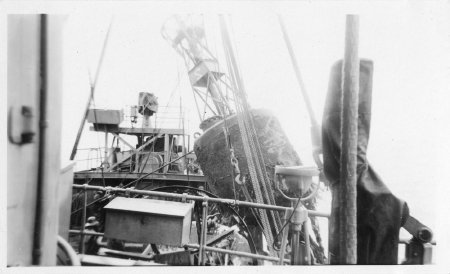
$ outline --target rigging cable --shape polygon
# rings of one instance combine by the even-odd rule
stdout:
[[[222,38],[230,76],[232,80],[233,90],[237,114],[237,118],[241,132],[244,150],[256,198],[258,203],[270,203],[270,200],[267,196],[267,191],[265,183],[259,184],[259,180],[264,180],[264,174],[261,170],[260,161],[254,161],[252,156],[255,156],[255,147],[253,142],[249,124],[251,120],[249,112],[248,104],[246,100],[246,95],[234,55],[229,36],[227,31],[224,17],[220,15],[220,22],[222,33]],[[273,241],[273,236],[268,216],[266,211],[259,209],[259,212],[268,244],[271,248]],[[270,248],[270,251],[273,255],[274,249]],[[276,224],[275,218],[273,218],[273,224]],[[275,217],[272,213],[270,217]]]
[[[313,146],[313,158],[320,172],[318,185],[317,188],[318,190],[321,180],[326,186],[330,185],[324,173],[323,164],[320,154],[322,154],[321,133],[320,128],[315,116],[312,106],[298,63],[282,17],[281,15],[278,15],[278,19],[282,33],[290,58],[294,71],[295,75],[301,91],[307,111],[309,115],[311,127],[310,129],[312,146]],[[320,239],[319,229],[319,225],[315,221],[315,217],[310,221],[312,221],[313,228],[316,235],[316,238]],[[322,250],[324,248],[319,240],[319,245]],[[315,206],[314,201],[312,204],[314,208]]]
[[[260,163],[260,170],[264,178],[263,182],[267,188],[266,192],[268,197],[271,204],[275,204],[275,200],[273,194],[271,190],[270,178],[268,176],[265,168],[266,166],[259,141],[255,127],[253,117],[250,113],[250,108],[248,103],[246,99],[246,95],[245,90],[243,86],[243,82],[241,78],[241,74],[237,65],[236,67],[237,73],[237,77],[239,80],[239,82],[242,86],[242,91],[244,95],[243,99],[244,105],[246,108],[246,113],[248,116],[252,132],[252,136],[254,141],[257,154],[257,158]],[[280,220],[278,212],[275,213],[271,211],[272,216],[276,230],[278,230],[278,228],[281,224],[281,220]],[[234,33],[233,26],[234,25],[230,24],[231,31]],[[234,45],[235,49],[237,47]],[[232,41],[229,42],[232,43]]]

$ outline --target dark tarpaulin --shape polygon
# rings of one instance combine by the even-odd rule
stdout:
[[[373,169],[367,160],[366,155],[370,130],[372,87],[373,63],[369,60],[361,60],[360,71],[360,81],[358,121],[357,169],[357,264],[397,264],[398,254],[399,231],[409,214],[406,203],[394,196]],[[339,61],[332,67],[328,92],[324,110],[322,125],[322,138],[324,165],[324,172],[330,183],[332,194],[332,205],[330,222],[329,237],[330,264],[339,264],[339,201],[338,196],[340,184],[339,180],[341,135],[340,131],[342,103],[341,99],[342,87],[341,83],[342,75],[342,61]]]

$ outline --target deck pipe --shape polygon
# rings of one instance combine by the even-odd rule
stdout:
[[[42,244],[43,216],[42,212],[44,200],[45,169],[46,159],[45,155],[46,147],[46,136],[48,124],[47,117],[47,15],[41,13],[40,18],[40,57],[39,72],[40,76],[39,107],[39,130],[38,153],[37,188],[36,206],[35,210],[34,231],[32,259],[32,265],[41,265],[42,249]]]
[[[72,234],[80,234],[96,236],[104,236],[104,233],[90,231],[88,230],[69,230],[69,233]]]
[[[73,188],[93,191],[95,190],[126,193],[145,195],[161,197],[170,198],[175,198],[199,201],[205,201],[217,203],[221,203],[238,206],[245,207],[250,207],[271,210],[281,211],[283,212],[291,207],[287,207],[272,205],[262,204],[231,199],[216,198],[206,197],[201,197],[193,195],[188,195],[172,193],[168,193],[155,191],[142,190],[138,190],[130,188],[120,188],[108,187],[94,186],[85,184],[83,185],[73,185]],[[328,213],[317,211],[312,210],[308,210],[308,216],[329,218],[330,214]]]

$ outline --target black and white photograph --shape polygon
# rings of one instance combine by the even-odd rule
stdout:
[[[266,272],[281,271],[313,273],[450,273],[448,221],[450,187],[448,178],[450,146],[450,1],[206,1],[5,1],[1,2],[1,74],[3,121],[1,174],[5,183],[1,184],[0,231],[0,273],[68,273],[129,272]]]

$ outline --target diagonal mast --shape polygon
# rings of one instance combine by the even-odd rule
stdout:
[[[93,80],[89,69],[90,92],[85,109],[77,134],[72,151],[70,156],[70,160],[74,159],[76,155],[78,146],[84,127],[88,114],[91,103],[93,101],[96,87],[98,79],[101,69],[106,49],[109,40],[109,36],[112,24],[112,19],[111,21],[106,34],[101,53],[95,76]]]

